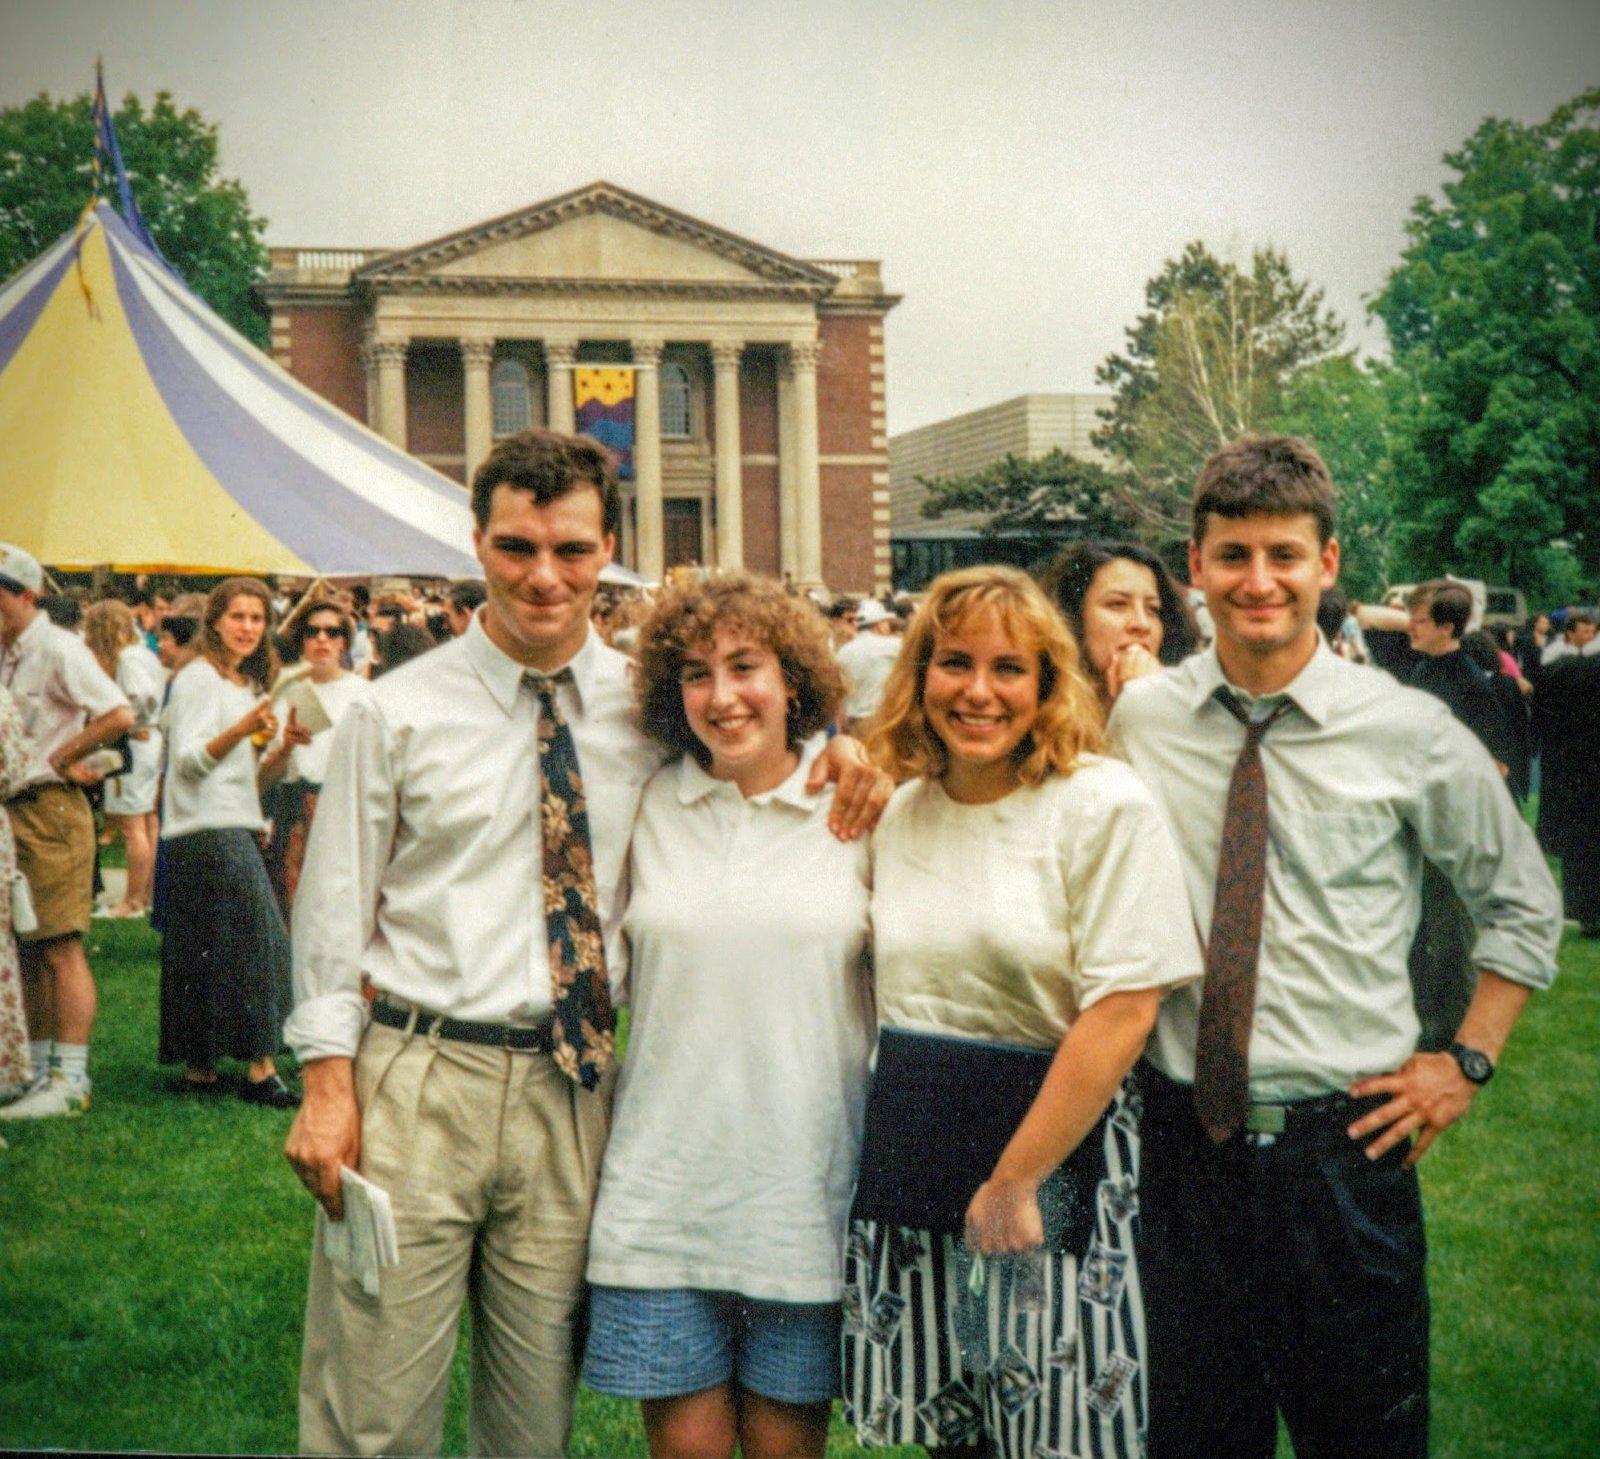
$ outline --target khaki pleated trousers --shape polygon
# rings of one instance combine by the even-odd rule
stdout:
[[[463,1300],[469,1305],[471,1338],[470,1447],[474,1455],[558,1456],[570,1437],[575,1380],[574,1323],[581,1301],[589,1222],[608,1125],[612,1080],[586,1092],[561,1073],[548,1055],[516,1052],[417,1035],[372,1024],[356,1058],[355,1081],[362,1117],[361,1173],[390,1194],[398,1233],[401,1262],[381,1274],[381,1292],[372,1298],[315,1249],[312,1257],[299,1397],[300,1449],[305,1454],[436,1454],[440,1448],[444,1404]]]

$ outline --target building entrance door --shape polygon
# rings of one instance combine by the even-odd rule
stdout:
[[[684,565],[700,565],[702,561],[702,501],[697,497],[666,497],[663,503],[664,514],[663,527],[664,566],[667,570]]]

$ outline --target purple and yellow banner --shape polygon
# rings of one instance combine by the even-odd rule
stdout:
[[[633,455],[635,432],[636,371],[633,365],[578,366],[574,372],[576,431],[597,441],[609,449],[617,459],[619,479],[632,480],[634,476]]]

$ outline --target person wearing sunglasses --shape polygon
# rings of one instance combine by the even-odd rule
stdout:
[[[285,639],[290,652],[309,669],[293,691],[294,699],[309,695],[322,714],[314,716],[315,729],[291,702],[280,716],[283,732],[261,761],[259,780],[263,794],[271,797],[272,835],[267,854],[268,871],[286,920],[295,894],[335,727],[352,705],[370,696],[370,681],[344,667],[354,635],[354,622],[339,604],[330,598],[298,614],[286,628]]]

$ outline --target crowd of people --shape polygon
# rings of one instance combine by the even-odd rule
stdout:
[[[476,581],[418,591],[231,578],[200,594],[141,579],[110,585],[101,597],[82,587],[56,591],[39,563],[23,550],[0,543],[0,801],[6,808],[0,853],[0,1117],[9,1121],[81,1114],[91,1101],[87,1056],[97,997],[83,942],[92,918],[148,918],[163,935],[158,1062],[181,1069],[174,1089],[284,1108],[297,1106],[299,1096],[277,1068],[290,996],[287,920],[334,726],[374,679],[464,629],[485,595]],[[99,851],[120,838],[125,854],[124,890],[94,906],[103,889]],[[224,1062],[243,1065],[242,1079],[218,1071]]]
[[[0,781],[34,906],[22,942],[29,997],[12,1000],[0,938],[0,1077],[26,1090],[0,1117],[82,1111],[94,987],[82,954],[95,836],[81,788],[95,754],[126,736],[104,813],[129,845],[124,916],[153,905],[163,936],[159,1055],[201,1097],[230,1087],[218,1065],[242,1063],[241,1098],[297,1109],[285,1155],[326,1220],[343,1220],[345,1169],[388,1192],[400,1244],[374,1295],[313,1244],[298,1399],[306,1453],[436,1453],[460,1309],[471,1313],[473,1452],[556,1455],[569,1444],[576,1382],[636,1401],[655,1456],[821,1455],[835,1398],[862,1442],[964,1455],[1271,1456],[1281,1415],[1300,1455],[1425,1455],[1428,1429],[1428,1300],[1417,1162],[1487,1084],[1528,995],[1554,979],[1561,901],[1518,804],[1543,766],[1540,836],[1565,867],[1569,913],[1597,933],[1600,860],[1578,828],[1590,789],[1600,656],[1538,640],[1470,648],[1471,598],[1448,578],[1423,585],[1398,617],[1340,600],[1332,481],[1304,441],[1248,436],[1215,453],[1196,481],[1188,592],[1138,543],[1078,543],[1038,578],[997,566],[946,573],[919,599],[814,599],[754,574],[685,572],[650,596],[601,588],[622,511],[611,458],[591,441],[534,430],[499,441],[471,485],[482,583],[421,594],[314,586],[297,597],[236,577],[199,599],[90,606],[83,643],[37,614],[43,570],[0,545]],[[632,1007],[626,1059],[615,1059],[621,1003]],[[304,1093],[276,1066],[291,1049]]]

